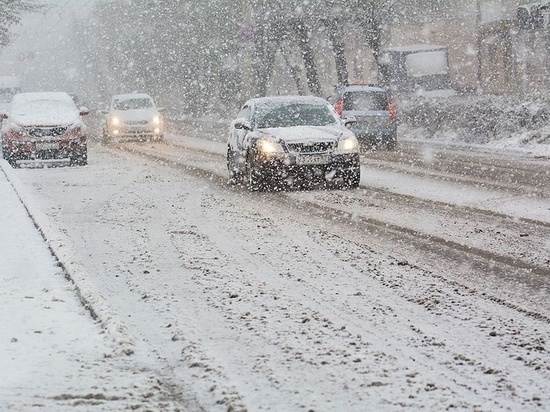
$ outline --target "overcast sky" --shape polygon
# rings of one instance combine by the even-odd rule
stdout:
[[[29,14],[23,18],[20,25],[12,28],[13,35],[12,42],[8,47],[0,50],[0,75],[14,75],[20,77],[24,91],[55,90],[61,90],[75,92],[78,87],[77,74],[75,64],[78,54],[72,31],[73,23],[76,19],[85,18],[95,0],[85,0],[81,1],[69,0],[41,0],[41,4],[46,2],[47,6],[42,12]]]

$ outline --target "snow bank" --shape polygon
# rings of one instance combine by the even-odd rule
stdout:
[[[135,339],[113,311],[107,301],[97,290],[88,274],[78,258],[78,253],[67,236],[59,230],[41,210],[37,205],[33,197],[16,175],[10,165],[4,160],[0,160],[0,166],[17,193],[32,220],[46,242],[53,254],[60,263],[66,274],[66,277],[74,283],[75,288],[82,303],[90,312],[93,317],[100,322],[103,327],[112,338],[115,344],[115,353],[129,355],[135,353]]]
[[[536,97],[528,101],[512,96],[487,96],[460,96],[432,99],[419,97],[415,97],[398,100],[400,124],[405,132],[401,137],[412,138],[421,138],[439,141],[447,141],[472,144],[481,144],[497,147],[519,149],[531,149],[536,145],[543,145],[537,147],[537,152],[550,155],[550,98],[545,96]]]

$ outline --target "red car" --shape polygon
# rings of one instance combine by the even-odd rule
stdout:
[[[33,93],[19,93],[13,96],[9,111],[0,114],[3,120],[1,131],[3,157],[14,167],[18,167],[22,163],[37,161],[50,161],[54,162],[65,161],[72,165],[87,165],[87,142],[86,127],[82,120],[81,116],[88,114],[89,110],[85,107],[77,108],[69,94],[62,92],[35,92]]]

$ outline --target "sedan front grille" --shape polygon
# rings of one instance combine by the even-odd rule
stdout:
[[[331,141],[329,142],[325,142],[303,143],[287,143],[286,145],[289,152],[299,153],[303,154],[316,153],[328,153],[334,150],[336,146],[336,142]]]
[[[55,137],[62,136],[67,131],[67,127],[57,126],[59,127],[29,127],[25,129],[29,136],[36,138]]]
[[[125,123],[128,125],[144,125],[148,123],[148,121],[146,120],[140,120],[136,121],[126,121]]]

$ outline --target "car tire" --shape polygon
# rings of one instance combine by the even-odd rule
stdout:
[[[234,157],[235,159],[235,153],[228,146],[227,153],[227,164],[229,180],[229,184],[243,184],[243,176],[241,172],[237,171],[235,164]]]
[[[394,136],[387,140],[385,146],[387,150],[395,150],[397,146],[397,141],[396,136]]]
[[[102,135],[102,140],[101,138],[102,144],[107,145],[111,142],[111,137],[109,133],[104,128]]]
[[[254,167],[255,162],[253,153],[249,153],[247,157],[246,164],[246,183],[249,190],[254,191],[263,191],[266,187],[266,183],[263,177],[259,174],[257,172]]]
[[[359,187],[360,181],[360,169],[355,170],[347,172],[344,176],[343,179],[343,187],[347,189],[355,189]]]
[[[87,147],[86,149],[80,152],[76,153],[76,156],[72,157],[71,156],[70,165],[73,166],[84,166],[88,164],[87,155]]]

